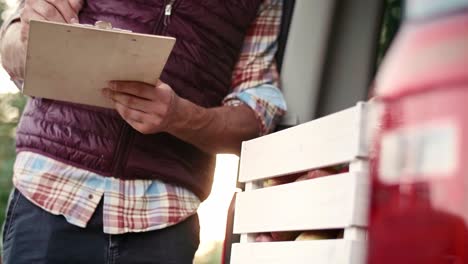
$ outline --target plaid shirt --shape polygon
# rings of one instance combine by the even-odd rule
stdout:
[[[30,152],[19,152],[14,167],[13,183],[22,194],[34,203],[52,214],[63,215],[70,223],[84,228],[102,199],[103,201],[104,232],[110,234],[120,234],[128,232],[140,232],[159,229],[175,224],[195,213],[201,202],[196,195],[184,188],[155,180],[135,180],[127,181],[103,176],[65,164],[42,155]],[[257,115],[261,129],[261,135],[272,131],[279,117],[284,114],[286,107],[284,100],[278,88],[278,75],[274,59],[281,18],[282,0],[264,0],[259,10],[259,14],[247,34],[239,60],[233,74],[233,92],[224,99],[224,105],[234,105],[245,104],[251,107]]]

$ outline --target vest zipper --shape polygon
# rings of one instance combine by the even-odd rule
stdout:
[[[116,178],[121,178],[122,175],[124,170],[124,166],[126,162],[126,157],[128,157],[128,153],[130,144],[134,135],[131,130],[130,125],[129,125],[124,121],[123,126],[122,124],[121,132],[118,139],[119,140],[115,149],[115,157],[113,167],[113,174],[112,176]]]
[[[173,7],[175,0],[170,0],[168,4],[165,6],[164,21],[164,29],[170,23],[170,19],[172,12]]]
[[[166,33],[166,29],[170,22],[171,15],[172,15],[175,8],[175,6],[176,0],[165,0],[164,3],[164,9],[158,21],[155,25],[153,29],[153,34],[158,34],[163,35]],[[181,0],[178,1],[181,2]]]
[[[129,149],[135,137],[135,133],[130,126],[126,123],[124,123],[119,138],[120,139],[116,147],[115,152],[116,153],[115,162],[113,165],[113,176],[120,179],[123,172],[129,155]],[[165,35],[167,26],[170,24],[170,18],[173,13],[175,7],[174,5],[177,0],[164,0],[164,11],[161,15],[158,21],[153,29],[153,34]],[[124,139],[127,142],[123,142]]]

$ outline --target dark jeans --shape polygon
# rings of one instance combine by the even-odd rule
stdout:
[[[147,263],[176,264],[191,264],[199,243],[199,224],[197,214],[179,224],[160,230],[138,233],[130,233],[119,235],[111,235],[103,233],[102,201],[86,228],[77,227],[68,223],[63,216],[52,215],[33,204],[18,191],[14,190],[11,196],[3,232],[3,264],[34,264],[38,263],[57,264],[83,263],[90,264],[130,264]]]

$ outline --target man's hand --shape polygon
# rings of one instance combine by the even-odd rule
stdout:
[[[201,107],[177,95],[170,86],[162,82],[158,82],[156,86],[138,82],[117,81],[110,83],[108,88],[103,88],[103,94],[114,102],[115,108],[125,121],[138,131],[144,134],[151,134],[161,132],[166,132],[197,147],[206,152],[214,154],[221,153],[230,153],[239,154],[241,142],[258,136],[260,129],[255,115],[251,108],[245,105],[241,105],[237,107],[225,106],[210,108]]]
[[[109,82],[109,87],[103,89],[103,94],[114,102],[115,108],[122,117],[129,124],[138,131],[144,134],[151,134],[167,130],[172,116],[174,115],[174,108],[180,98],[175,93],[170,86],[162,82],[158,82],[156,86],[140,82],[124,81]]]
[[[44,20],[69,23],[74,21],[78,22],[78,14],[82,7],[84,0],[26,0],[23,7],[20,12],[21,23],[14,23],[8,26],[3,35],[0,50],[2,57],[2,64],[5,69],[13,80],[20,80],[24,79],[25,64],[26,56],[26,45],[28,38],[30,21],[33,19],[40,20]]]
[[[42,20],[66,23],[78,22],[78,14],[82,7],[84,0],[26,0],[23,9],[21,13],[21,39],[23,42],[27,42],[29,29],[29,25],[31,20]]]

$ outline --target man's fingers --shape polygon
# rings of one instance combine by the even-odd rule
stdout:
[[[42,1],[32,5],[31,6],[31,7],[35,12],[39,14],[43,17],[46,19],[44,20],[59,22],[66,23],[67,21],[66,20],[55,6],[51,4],[46,1]]]
[[[132,109],[116,101],[114,101],[115,108],[117,111],[125,120],[130,121],[130,120],[136,122],[142,123],[148,120],[150,120],[150,116],[148,114],[138,110]]]
[[[104,89],[103,92],[105,96],[109,97],[113,100],[119,102],[119,103],[128,107],[134,109],[144,112],[151,112],[152,106],[152,101],[147,100],[140,97],[138,97],[124,93],[112,91],[114,90]]]
[[[59,0],[46,0],[49,4],[55,7],[67,23],[71,23],[71,21],[74,17],[76,20],[77,16],[77,13],[72,7],[69,3],[69,1]]]
[[[130,81],[113,81],[109,83],[109,87],[114,91],[118,92],[125,93],[149,100],[155,99],[155,87],[152,85],[146,84],[146,83]]]
[[[116,110],[128,124],[129,124],[136,130],[144,134],[149,134],[157,132],[157,131],[150,121],[151,117],[150,115],[141,111],[129,108],[123,105],[118,102],[114,101],[114,105]]]
[[[46,20],[45,17],[44,17],[31,8],[25,8],[21,14],[21,40],[22,42],[26,42],[28,38],[29,32],[29,26],[30,20]]]
[[[153,131],[151,127],[147,124],[145,123],[141,123],[134,121],[130,120],[126,121],[136,130],[143,134],[152,134],[157,132],[158,131]]]
[[[21,22],[24,24],[29,24],[31,20],[46,20],[46,18],[42,15],[36,11],[30,6],[25,6],[23,10],[20,15]]]
[[[63,1],[67,1],[73,10],[74,10],[75,14],[78,14],[82,8],[84,3],[84,0],[61,0]]]
[[[148,121],[151,117],[147,114],[143,112],[129,108],[123,105],[118,102],[115,102],[115,108],[117,111],[127,123],[131,125],[134,129],[144,134],[148,134],[156,132],[151,130],[153,129]]]
[[[171,110],[175,104],[173,99],[177,98],[171,87],[159,81],[157,87],[146,83],[131,81],[111,81],[108,88],[102,90],[104,96],[111,98],[113,100],[116,111],[122,116],[124,120],[141,133],[146,134],[154,133],[164,131],[167,127],[170,121]]]

